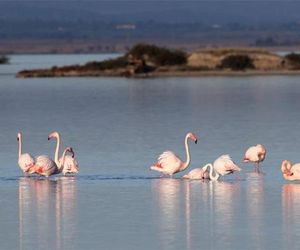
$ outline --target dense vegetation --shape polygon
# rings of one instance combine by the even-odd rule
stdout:
[[[143,44],[137,44],[131,49],[123,56],[113,59],[106,60],[101,62],[90,62],[81,67],[82,70],[106,70],[122,68],[126,67],[128,64],[128,58],[131,57],[137,60],[143,60],[155,64],[155,66],[178,65],[186,64],[187,60],[187,56],[186,56],[185,52],[177,50],[171,50],[153,45]]]
[[[137,44],[126,54],[128,55],[126,56],[131,55],[135,58],[139,59],[143,59],[146,55],[147,56],[149,61],[153,62],[154,64],[158,66],[173,65],[179,65],[186,64],[187,60],[187,56],[185,52],[178,50],[172,50],[165,48],[159,47],[154,45],[144,44]]]
[[[286,54],[285,58],[290,66],[293,68],[291,69],[300,69],[300,54],[292,53],[291,53],[287,55]]]
[[[253,60],[247,55],[229,55],[222,59],[220,66],[219,64],[219,68],[223,69],[240,70],[253,69],[255,68],[253,62]]]

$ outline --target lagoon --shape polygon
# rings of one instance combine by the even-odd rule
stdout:
[[[181,77],[138,79],[114,78],[54,78],[20,79],[14,77],[17,71],[26,68],[48,67],[108,58],[117,55],[13,55],[11,59],[11,65],[0,65],[0,105],[1,109],[0,136],[0,249],[207,249],[297,249],[300,232],[300,182],[287,183],[281,176],[280,167],[282,159],[289,159],[294,162],[300,162],[300,142],[299,138],[300,76]],[[180,180],[181,173],[172,178],[159,178],[159,174],[147,170],[159,154],[167,149],[174,150],[180,157],[185,158],[183,140],[187,131],[192,131],[200,137],[197,145],[190,144],[192,160],[189,170],[212,161],[222,154],[229,153],[243,170],[239,174],[225,177],[219,183]],[[48,179],[23,177],[17,163],[17,146],[16,135],[19,130],[23,132],[24,150],[34,155],[43,154],[54,155],[54,141],[47,142],[47,134],[54,129],[61,132],[63,146],[73,146],[81,168],[79,175],[73,177],[53,176]],[[245,148],[258,143],[265,144],[268,154],[262,165],[264,175],[255,174],[251,165],[241,163]]]

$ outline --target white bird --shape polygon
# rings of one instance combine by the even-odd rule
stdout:
[[[213,165],[214,171],[215,169],[216,174],[222,175],[222,176],[234,173],[236,171],[241,171],[241,169],[234,163],[229,155],[222,155],[214,161]]]
[[[58,170],[58,168],[56,164],[52,159],[45,155],[40,155],[35,158],[35,165],[30,169],[30,173],[36,173],[40,175],[48,177],[52,175],[57,174]]]
[[[60,157],[59,161],[62,167],[63,165],[61,172],[65,175],[69,173],[78,173],[79,171],[79,166],[75,158],[75,154],[72,148],[71,147],[67,147],[64,151],[61,158]],[[67,152],[69,152],[73,155],[66,155]]]
[[[209,166],[212,170],[213,168],[212,164],[208,163],[210,164],[206,164],[204,167],[200,168],[196,168],[192,170],[187,174],[182,177],[186,179],[191,179],[195,180],[200,179],[210,179],[210,176],[208,171],[207,170]]]
[[[241,169],[234,163],[229,155],[222,155],[214,161],[213,165],[211,164],[206,164],[204,167],[191,170],[188,174],[183,176],[183,178],[190,179],[209,179],[213,181],[217,180],[222,176],[233,173],[236,171],[240,171]],[[208,173],[208,169],[209,167],[209,171]]]
[[[245,153],[245,155],[243,161],[246,162],[251,162],[255,163],[255,168],[259,173],[259,163],[263,161],[265,161],[264,160],[266,156],[266,148],[261,144],[257,144],[256,146],[252,146],[247,149]]]
[[[52,138],[56,138],[57,140],[55,152],[54,160],[56,164],[58,167],[58,171],[63,173],[65,175],[68,173],[78,173],[79,171],[79,166],[75,158],[74,152],[72,148],[68,148],[72,150],[69,150],[70,153],[72,153],[72,156],[68,155],[66,155],[66,153],[64,158],[64,153],[59,159],[60,141],[60,135],[56,130],[48,135],[48,140],[50,140]],[[67,148],[66,147],[65,152],[69,151],[67,149]]]
[[[158,161],[153,165],[149,168],[152,170],[158,171],[164,174],[172,176],[174,174],[182,171],[186,169],[189,165],[191,160],[188,143],[188,139],[190,139],[197,143],[197,137],[192,133],[190,132],[186,134],[185,141],[186,157],[186,161],[184,162],[174,153],[172,151],[168,151],[164,152],[158,157]]]
[[[17,135],[18,147],[18,164],[23,172],[26,173],[28,173],[30,168],[34,165],[34,159],[30,154],[26,153],[22,153],[22,134],[20,131]]]

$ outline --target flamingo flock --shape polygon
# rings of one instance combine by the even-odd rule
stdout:
[[[18,164],[24,174],[39,174],[37,175],[48,177],[55,174],[63,173],[64,175],[68,174],[79,173],[79,166],[75,158],[75,153],[71,147],[66,147],[63,152],[61,157],[59,159],[60,139],[60,134],[56,131],[48,134],[48,140],[54,137],[57,141],[54,157],[53,161],[49,156],[45,155],[41,155],[34,157],[28,153],[22,153],[22,134],[20,131],[17,135],[18,147]]]
[[[72,174],[77,174],[79,171],[79,164],[75,158],[75,154],[72,147],[66,147],[60,156],[60,152],[61,136],[56,130],[48,135],[48,140],[55,139],[56,141],[56,145],[53,159],[46,155],[41,155],[34,157],[28,153],[23,153],[22,142],[22,134],[20,131],[17,135],[18,147],[18,164],[20,168],[25,175],[30,174],[36,174],[42,176],[49,177],[49,176],[62,173],[63,175]],[[229,154],[224,154],[219,157],[212,163],[208,163],[202,167],[193,169],[183,176],[182,179],[198,180],[205,179],[213,181],[219,180],[221,176],[232,174],[241,171],[241,169],[232,159]],[[173,151],[166,151],[159,155],[157,162],[150,166],[150,170],[158,171],[163,175],[172,177],[174,175],[187,169],[191,162],[191,157],[189,147],[189,141],[193,141],[197,145],[198,139],[194,133],[190,132],[186,134],[184,142],[186,156],[186,160],[182,161]],[[243,160],[244,163],[254,163],[255,172],[260,173],[260,163],[263,162],[266,156],[266,149],[261,143],[248,148],[245,153]],[[281,166],[281,171],[285,179],[291,181],[296,180],[300,180],[300,163],[292,165],[291,161],[283,160]]]

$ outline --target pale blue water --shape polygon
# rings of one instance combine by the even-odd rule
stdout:
[[[96,59],[98,55],[27,55],[12,57],[12,64],[0,67],[0,249],[9,249],[202,249],[298,249],[300,232],[300,182],[289,183],[283,180],[279,169],[282,159],[289,159],[295,162],[300,161],[300,114],[300,76],[229,77],[129,79],[121,78],[58,78],[18,79],[13,76],[16,71],[25,68],[48,67],[57,64],[61,65],[72,62],[81,63]],[[192,163],[189,169],[211,162],[221,154],[229,153],[243,170],[240,174],[229,176],[216,183],[180,180],[181,172],[174,179],[158,178],[159,174],[147,170],[163,150],[171,149],[184,158],[183,139],[187,131],[192,131],[200,137],[198,145],[190,144]],[[48,179],[23,177],[17,163],[17,147],[16,134],[20,129],[23,133],[24,150],[34,155],[45,154],[53,155],[55,143],[46,141],[48,133],[53,130],[61,131],[63,146],[73,146],[81,168],[79,176],[71,177],[54,176]],[[262,165],[265,175],[258,176],[252,172],[252,166],[241,163],[245,148],[258,143],[264,144],[268,151],[266,160]]]

